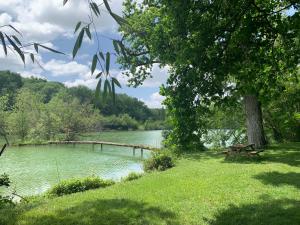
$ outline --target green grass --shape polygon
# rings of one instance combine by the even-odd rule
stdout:
[[[225,160],[222,155],[209,152],[191,155],[187,155],[178,161],[176,167],[164,172],[156,172],[148,174],[135,181],[119,183],[107,188],[79,193],[52,199],[39,199],[31,203],[20,205],[13,209],[0,209],[0,224],[47,224],[52,225],[61,224],[65,225],[86,224],[106,225],[115,224],[120,225],[128,224],[155,225],[159,224],[182,225],[202,224],[217,225],[300,225],[300,143],[275,146],[263,153],[260,160]]]

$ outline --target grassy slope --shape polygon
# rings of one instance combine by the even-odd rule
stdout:
[[[300,225],[300,144],[286,144],[281,146],[274,147],[263,154],[262,161],[251,161],[239,162],[225,161],[224,157],[210,153],[204,153],[186,157],[178,161],[176,167],[164,172],[148,174],[140,179],[132,182],[120,183],[111,187],[63,197],[50,200],[43,200],[23,206],[18,206],[16,211],[0,210],[0,223],[9,224],[65,224],[144,224],[164,224],[181,225],[185,224],[236,225],[262,224],[267,225]]]

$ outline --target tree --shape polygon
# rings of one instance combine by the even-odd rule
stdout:
[[[61,92],[56,96],[47,104],[50,114],[51,127],[45,130],[57,132],[56,135],[60,134],[60,133],[64,134],[64,140],[68,140],[68,141],[76,139],[76,136],[80,133],[91,131],[93,127],[97,127],[97,121],[101,119],[98,111],[94,109],[92,105],[86,104],[80,104],[79,100],[71,96],[66,92]],[[48,119],[44,120],[49,127]]]
[[[9,115],[9,120],[10,134],[17,135],[15,136],[19,137],[23,142],[29,134],[35,135],[31,133],[36,133],[34,128],[39,120],[42,103],[42,98],[38,95],[27,89],[20,89],[18,93],[16,98],[16,102],[12,111]]]
[[[8,107],[10,108],[14,103],[15,94],[17,93],[14,91],[22,87],[23,83],[22,79],[20,75],[15,73],[11,73],[10,71],[0,71],[0,96],[2,96],[7,95],[8,99]]]
[[[34,92],[42,97],[44,103],[48,103],[57,93],[66,88],[65,87],[62,83],[57,82],[49,81],[43,79],[31,77],[32,78],[23,78],[23,88],[26,88]]]
[[[300,84],[291,80],[287,79],[281,83],[281,87],[273,90],[269,90],[269,95],[272,95],[272,100],[264,102],[263,113],[264,111],[266,128],[269,129],[272,134],[274,140],[278,142],[289,141],[300,141],[300,121],[297,115],[300,111]]]
[[[94,98],[94,92],[90,89],[85,86],[79,85],[81,86],[73,87],[72,87],[68,89],[68,93],[70,93],[73,97],[78,98],[81,104],[88,103],[88,104],[92,103],[92,102]]]
[[[109,97],[106,99],[102,99],[102,101],[94,101],[96,102],[94,104],[98,107],[102,114],[106,116],[127,114],[131,117],[139,121],[144,121],[153,115],[150,109],[146,106],[144,102],[141,101],[136,98],[131,97],[125,94],[117,94],[116,96],[116,100],[114,101]]]
[[[277,87],[279,80],[295,77],[299,60],[299,28],[300,24],[299,3],[295,1],[249,0],[194,1],[148,0],[140,4],[126,0],[124,16],[129,25],[123,25],[121,29],[124,54],[118,60],[128,72],[131,84],[136,86],[142,83],[149,75],[149,69],[156,63],[163,65],[169,65],[171,68],[167,86],[162,88],[161,93],[167,97],[165,101],[174,128],[170,136],[173,143],[182,149],[197,147],[207,126],[204,118],[212,104],[228,103],[242,99],[246,113],[248,142],[253,143],[259,148],[266,144],[264,132],[261,105],[261,99],[266,97],[262,94]],[[286,15],[285,11],[293,9],[296,11],[290,16]]]
[[[9,143],[7,136],[7,133],[8,123],[6,119],[7,117],[8,99],[9,98],[5,95],[1,96],[0,97],[0,137],[2,136],[5,140],[8,145]]]

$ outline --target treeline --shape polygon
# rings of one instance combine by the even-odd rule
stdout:
[[[57,139],[72,140],[76,139],[77,134],[88,132],[93,132],[110,129],[124,130],[147,129],[164,129],[165,111],[162,109],[150,109],[142,102],[135,98],[130,97],[125,94],[117,94],[115,105],[110,98],[97,100],[96,101],[94,91],[84,86],[68,88],[61,83],[57,82],[50,82],[42,79],[32,78],[22,78],[20,75],[6,71],[0,71],[0,135],[17,137],[20,141],[29,141]]]

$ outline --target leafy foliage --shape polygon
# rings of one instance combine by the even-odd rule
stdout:
[[[7,174],[1,174],[0,177],[0,188],[2,187],[6,187],[6,188],[10,186],[11,183]],[[12,199],[8,196],[4,196],[0,195],[0,204],[1,208],[4,204],[12,204]]]
[[[154,152],[150,158],[145,160],[143,166],[144,166],[144,170],[148,172],[155,170],[163,171],[173,167],[175,165],[173,160],[171,156],[165,153],[156,152],[155,154]]]
[[[109,129],[126,130],[133,130],[138,129],[139,124],[136,120],[132,118],[127,114],[122,114],[118,116],[110,116],[105,118],[103,122],[103,128],[105,129]]]
[[[110,186],[114,184],[114,182],[110,180],[105,180],[95,177],[86,177],[88,178],[80,179],[75,179],[63,181],[53,187],[48,191],[48,195],[51,196],[61,196],[79,192],[87,191],[88,190],[100,188],[104,188]]]
[[[212,104],[237,102],[242,96],[249,94],[257,96],[262,101],[268,91],[277,88],[280,81],[295,76],[300,56],[299,49],[299,2],[286,0],[281,2],[267,1],[235,1],[231,0],[213,1],[177,1],[163,0],[143,1],[143,5],[129,0],[124,3],[125,7],[124,17],[131,26],[121,26],[124,53],[119,57],[119,61],[128,72],[131,84],[135,86],[140,85],[149,75],[150,68],[156,63],[171,67],[167,86],[162,87],[161,94],[166,96],[165,104],[171,117],[171,122],[173,129],[169,137],[169,143],[182,150],[189,149],[201,149],[202,134],[206,133],[208,125],[206,119]],[[292,15],[287,16],[284,12],[290,9],[296,10]]]
[[[144,129],[147,130],[161,130],[165,129],[166,125],[165,127],[165,121],[150,120],[146,120],[144,124]]]
[[[125,181],[130,181],[138,179],[144,175],[140,173],[130,172],[132,173],[130,173],[124,178],[122,178],[122,181],[127,182]]]
[[[265,124],[270,134],[270,139],[278,142],[289,141],[300,141],[300,121],[297,115],[300,110],[300,88],[299,83],[292,78],[292,80],[288,80],[283,82],[280,88],[270,91],[269,94],[272,98],[272,100],[267,102],[263,108],[265,117]]]

